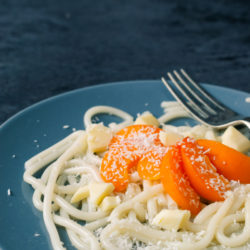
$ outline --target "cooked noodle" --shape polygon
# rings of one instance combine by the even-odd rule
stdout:
[[[25,164],[24,180],[34,188],[33,201],[34,206],[43,213],[43,217],[53,249],[64,249],[63,244],[58,234],[57,225],[64,227],[73,246],[79,249],[150,249],[201,249],[218,246],[231,247],[250,246],[250,185],[239,184],[228,193],[224,202],[215,202],[205,206],[197,216],[191,218],[182,230],[164,230],[152,224],[152,220],[163,208],[170,209],[177,209],[177,204],[167,195],[163,191],[161,183],[152,183],[145,181],[141,183],[136,182],[137,176],[132,176],[136,183],[131,184],[126,193],[115,193],[111,194],[120,198],[121,202],[115,209],[106,212],[102,211],[100,207],[95,205],[87,198],[73,205],[70,201],[74,193],[81,187],[85,186],[94,181],[100,183],[104,182],[100,176],[99,169],[102,159],[102,154],[98,155],[89,152],[87,142],[87,131],[76,131],[61,141],[28,160]],[[84,123],[86,128],[92,125],[92,117],[100,113],[106,113],[121,117],[124,122],[111,126],[113,133],[133,123],[133,118],[125,112],[115,108],[106,106],[97,106],[88,110],[84,117]],[[162,124],[179,117],[188,117],[187,113],[180,108],[175,102],[168,103],[164,102],[162,106],[165,113],[158,120]],[[184,134],[192,128],[176,128],[172,126],[174,130]],[[208,128],[202,128],[207,136],[214,132]],[[34,176],[40,169],[45,169],[39,178]],[[199,138],[199,134],[194,134]],[[84,224],[79,221],[84,221]]]

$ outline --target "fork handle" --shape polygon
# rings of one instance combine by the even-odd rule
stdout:
[[[250,117],[239,117],[239,119],[237,120],[232,121],[224,124],[220,126],[214,126],[215,128],[224,129],[228,127],[229,126],[237,126],[242,127],[242,125],[246,127],[247,129],[248,127],[248,132],[250,132]]]
[[[248,127],[249,130],[250,128],[250,117],[247,117],[243,119],[242,122],[244,125]]]

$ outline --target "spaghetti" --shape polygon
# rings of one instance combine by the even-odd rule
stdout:
[[[250,184],[240,184],[234,181],[231,182],[231,191],[227,192],[225,200],[211,203],[202,203],[203,208],[199,213],[188,218],[182,226],[175,224],[173,230],[165,228],[154,222],[161,211],[182,211],[176,203],[164,190],[163,186],[159,180],[142,180],[135,171],[132,175],[125,192],[110,191],[101,197],[102,203],[92,198],[97,195],[98,185],[106,184],[100,174],[100,168],[104,154],[103,152],[98,153],[90,152],[88,143],[89,129],[93,124],[91,119],[99,113],[106,113],[123,118],[123,123],[110,125],[113,136],[118,131],[134,123],[132,116],[116,108],[104,106],[97,106],[88,110],[83,118],[86,129],[75,132],[59,142],[28,160],[25,164],[24,181],[30,184],[34,189],[33,200],[34,206],[43,213],[43,217],[51,242],[53,249],[64,249],[63,244],[58,234],[57,225],[64,227],[73,246],[78,249],[201,249],[221,246],[226,247],[250,247]],[[184,126],[176,127],[166,124],[172,119],[189,116],[174,102],[165,102],[161,104],[165,114],[157,119],[162,125],[162,129],[166,131],[172,131],[182,136],[190,136],[197,138],[217,139],[218,137],[212,129],[199,125],[192,128]],[[83,198],[72,203],[72,198],[80,194]],[[34,176],[42,168],[43,172],[39,178]],[[109,208],[104,209],[104,197],[106,199]],[[91,184],[96,190],[90,189]]]

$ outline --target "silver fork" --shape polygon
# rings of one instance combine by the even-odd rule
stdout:
[[[193,81],[187,73],[182,69],[181,69],[179,74],[175,69],[172,74],[168,72],[167,74],[169,78],[173,84],[169,83],[163,76],[161,80],[175,98],[183,107],[187,112],[200,122],[206,125],[210,126],[214,128],[221,129],[225,128],[231,125],[233,126],[242,124],[246,126],[250,129],[250,117],[244,117],[227,107],[219,101],[213,97],[204,89],[200,85]]]

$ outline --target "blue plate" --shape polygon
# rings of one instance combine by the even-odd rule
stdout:
[[[95,105],[111,105],[126,111],[134,116],[146,110],[150,110],[154,115],[159,116],[163,113],[159,103],[165,100],[174,100],[159,80],[152,80],[150,81],[134,81],[106,84],[80,89],[50,98],[32,106],[20,112],[3,124],[0,128],[0,236],[0,249],[34,249],[38,250],[51,249],[49,239],[43,221],[41,212],[36,210],[33,206],[32,201],[33,189],[27,184],[23,182],[24,162],[32,156],[68,135],[72,130],[72,128],[83,129],[83,115],[87,109]],[[245,99],[250,96],[250,94],[226,88],[204,84],[205,88],[224,103],[235,110],[244,115],[250,116],[250,103],[246,103]],[[63,239],[66,243],[66,247],[73,249],[62,229],[61,234]],[[6,194],[9,188],[11,191],[11,195]],[[63,128],[64,125],[70,125],[68,129]]]

